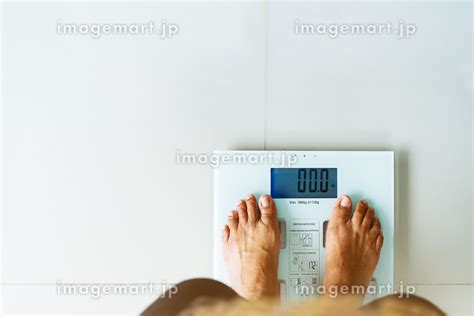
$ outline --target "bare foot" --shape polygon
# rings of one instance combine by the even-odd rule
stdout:
[[[349,287],[349,295],[351,286],[363,286],[366,290],[377,265],[383,243],[383,237],[379,220],[375,215],[374,209],[370,207],[366,201],[362,200],[356,205],[354,213],[351,218],[352,206],[351,200],[348,196],[344,195],[339,197],[335,204],[331,218],[329,222],[326,234],[326,260],[325,273],[323,283],[325,287],[336,286],[340,292],[341,286]]]
[[[279,230],[276,207],[272,199],[269,195],[260,196],[258,208],[256,198],[250,194],[245,200],[239,200],[235,211],[231,211],[228,222],[223,231],[223,253],[232,288],[240,295],[246,299],[252,300],[264,297],[279,297],[279,285],[277,276],[280,245]]]

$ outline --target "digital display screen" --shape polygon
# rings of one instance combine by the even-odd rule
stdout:
[[[337,168],[271,168],[271,196],[274,198],[337,198]]]

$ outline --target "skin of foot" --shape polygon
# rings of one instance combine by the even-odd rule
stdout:
[[[327,288],[331,286],[339,289],[343,286],[347,287],[356,286],[362,286],[366,289],[368,286],[378,262],[383,243],[384,238],[382,234],[380,221],[375,215],[374,209],[364,200],[359,201],[355,207],[353,214],[352,212],[353,206],[350,197],[346,195],[341,195],[336,202],[326,231],[325,272],[323,281],[323,285]],[[338,293],[347,296],[346,294],[356,297],[360,300],[363,299],[363,295],[356,295],[353,293],[343,293],[338,289]]]
[[[251,193],[247,198],[239,201],[236,205],[236,209],[230,212],[228,221],[223,230],[222,234],[224,259],[232,288],[242,297],[249,300],[255,300],[263,298],[279,298],[278,265],[280,246],[280,234],[276,207],[272,198],[268,195],[261,196],[258,202]]]

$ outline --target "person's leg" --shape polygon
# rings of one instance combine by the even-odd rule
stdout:
[[[367,202],[363,200],[358,202],[353,212],[352,200],[347,196],[341,196],[337,201],[326,232],[326,262],[324,279],[323,283],[325,287],[335,286],[336,288],[357,286],[366,289],[375,270],[383,243],[380,220],[375,216],[375,210],[369,206]],[[390,295],[376,300],[362,307],[362,310],[374,312],[378,314],[394,313],[398,315],[445,315],[442,311],[429,301],[415,295],[404,296]],[[356,302],[361,303],[364,295],[356,295],[352,292],[352,296],[357,298]]]
[[[367,311],[377,315],[383,315],[387,314],[394,315],[412,315],[435,316],[445,316],[446,314],[434,304],[425,299],[415,295],[404,296],[400,297],[399,295],[392,295],[377,299],[362,307],[361,310]]]
[[[239,298],[236,292],[226,285],[220,282],[210,279],[192,279],[176,284],[176,294],[169,293],[169,291],[164,294],[163,297],[158,299],[143,311],[141,315],[145,316],[162,315],[171,316],[180,315],[183,311],[188,310],[197,305],[201,306],[207,304],[212,304],[216,302],[229,301]]]
[[[325,253],[326,261],[323,284],[326,288],[333,287],[332,291],[337,290],[340,296],[343,288],[349,288],[348,294],[357,298],[361,302],[377,265],[383,243],[383,238],[380,221],[375,215],[375,211],[365,200],[361,200],[355,207],[353,212],[353,205],[349,196],[343,194],[336,202],[328,226],[326,234],[326,249]],[[361,291],[363,295],[356,295],[352,289]]]
[[[222,234],[224,259],[227,267],[232,288],[245,299],[253,300],[265,297],[279,298],[278,263],[280,247],[280,234],[276,208],[272,198],[268,195],[261,196],[257,204],[256,198],[251,194],[244,200],[240,200],[236,206],[236,210],[230,212],[228,222],[225,226]]]

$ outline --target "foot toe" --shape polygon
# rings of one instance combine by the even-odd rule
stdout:
[[[376,215],[373,219],[371,228],[370,229],[370,235],[373,240],[375,240],[381,232],[381,226],[380,221]]]
[[[370,207],[367,210],[365,215],[362,221],[361,226],[364,229],[369,230],[372,225],[373,220],[375,213],[375,212],[374,208]]]
[[[384,237],[381,233],[377,238],[376,241],[376,249],[377,253],[380,253],[381,250],[383,245]]]
[[[354,213],[352,217],[352,222],[355,224],[359,225],[361,224],[364,217],[368,208],[368,204],[367,201],[363,200],[360,200],[356,205]]]
[[[379,230],[381,230],[381,223],[378,217],[376,216],[374,216],[374,218],[372,222],[372,227],[370,228],[375,228]]]
[[[333,222],[341,221],[345,222],[349,220],[350,215],[352,208],[352,203],[350,197],[346,195],[341,195],[338,199],[333,209],[332,215],[330,221],[335,221]]]
[[[222,231],[222,238],[223,242],[227,242],[230,236],[230,229],[228,225],[225,225],[223,230]]]
[[[239,219],[239,223],[240,222],[245,225],[247,223],[248,217],[247,208],[246,204],[244,200],[240,200],[236,205]]]
[[[229,214],[227,225],[231,231],[235,232],[237,229],[239,221],[239,215],[237,211],[231,211]]]
[[[259,198],[259,203],[261,219],[264,224],[273,224],[277,222],[277,210],[274,202],[270,195],[267,194],[263,195]]]
[[[260,211],[258,210],[256,200],[253,194],[249,194],[245,201],[248,217],[248,221],[253,224],[257,222],[259,220],[260,216]]]

